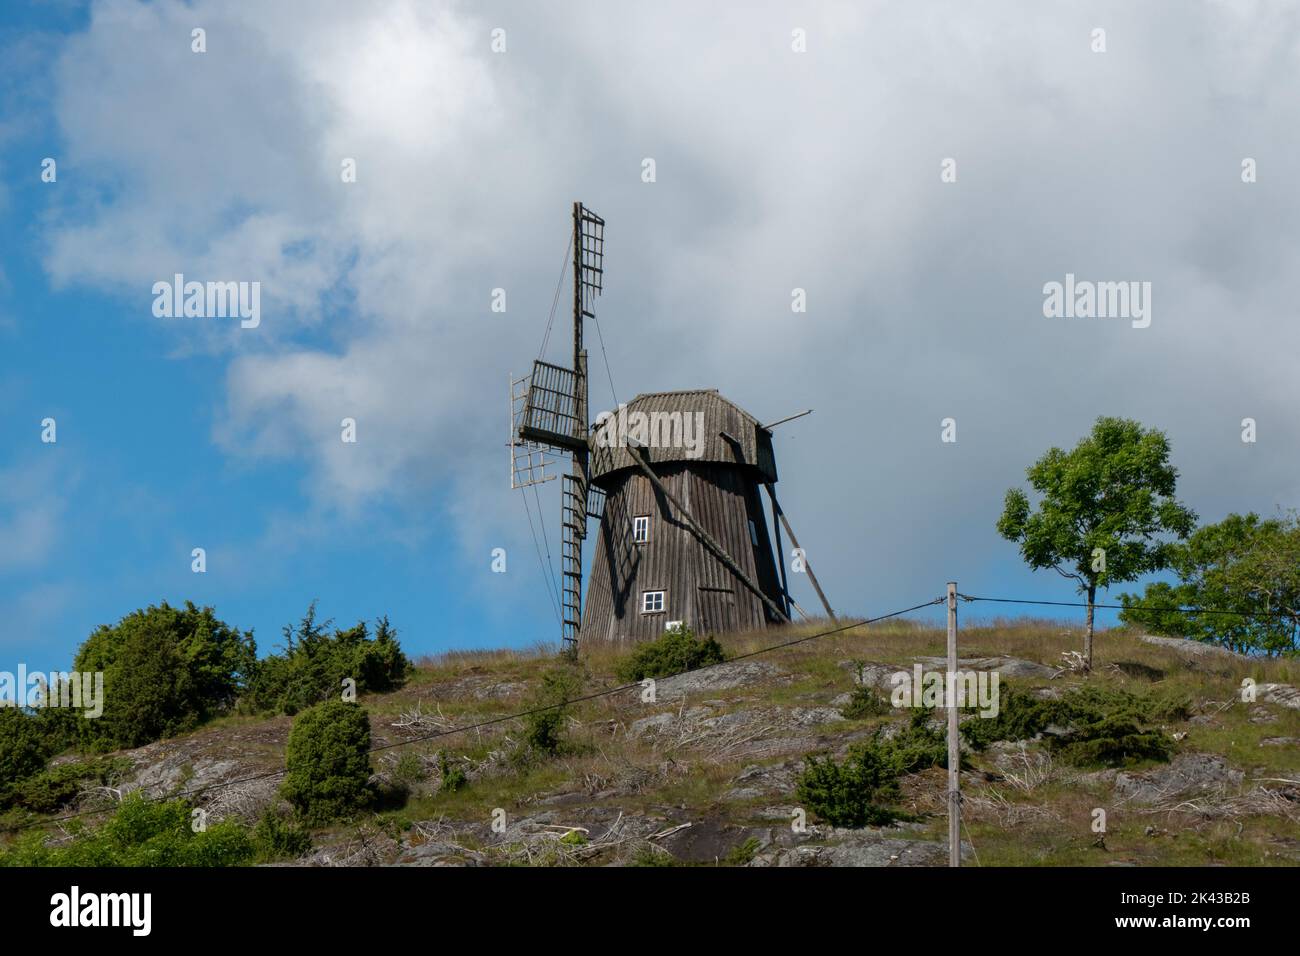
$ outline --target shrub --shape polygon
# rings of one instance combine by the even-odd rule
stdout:
[[[524,718],[524,742],[528,753],[554,757],[565,749],[564,731],[567,721],[570,701],[581,694],[584,683],[583,675],[572,667],[561,665],[544,672],[540,686],[529,702],[528,710],[533,711]]]
[[[253,841],[244,825],[233,819],[222,821],[196,833],[192,826],[192,807],[184,801],[152,802],[135,793],[127,796],[108,820],[94,830],[72,823],[73,840],[58,846],[46,845],[44,833],[32,832],[7,849],[0,849],[0,866],[109,867],[207,867],[240,865],[251,861],[255,853]]]
[[[997,718],[964,721],[960,731],[970,745],[980,750],[995,741],[1032,739],[1053,724],[1066,728],[1064,732],[1047,738],[1047,746],[1068,762],[1080,766],[1130,766],[1144,760],[1167,760],[1173,752],[1172,742],[1163,734],[1145,725],[1187,719],[1190,701],[1179,695],[1157,692],[1139,695],[1127,691],[1089,685],[1073,690],[1057,700],[1040,700],[1010,687],[1002,691]]]
[[[404,789],[408,790],[427,777],[423,762],[419,756],[407,750],[402,754],[395,763],[391,772],[391,778],[396,785]]]
[[[5,806],[11,798],[14,788],[42,771],[49,756],[47,744],[41,734],[37,720],[16,706],[0,705],[0,807]]]
[[[918,709],[912,712],[909,724],[886,740],[883,735],[883,728],[876,733],[875,744],[883,750],[887,759],[899,775],[913,773],[936,766],[947,768],[947,744],[945,732],[935,727],[931,722],[933,714],[930,710]]]
[[[122,759],[112,760],[101,758],[93,760],[67,763],[49,767],[13,787],[8,804],[34,813],[52,813],[68,805],[87,787],[112,783],[123,770],[130,767],[130,762]]]
[[[683,627],[675,631],[667,631],[659,638],[641,645],[616,667],[616,675],[621,681],[629,682],[665,677],[725,661],[726,656],[720,644],[712,637],[697,639],[690,628]]]
[[[844,764],[837,763],[832,756],[809,756],[797,783],[796,792],[798,799],[821,819],[838,827],[886,826],[901,815],[885,805],[898,796],[897,778],[898,771],[890,755],[877,739],[851,747]]]
[[[883,715],[889,711],[889,704],[870,687],[859,685],[853,689],[850,701],[841,709],[841,716],[847,719],[858,720]]]
[[[1173,752],[1172,742],[1160,732],[1144,729],[1132,718],[1121,714],[1114,714],[1080,725],[1063,736],[1050,739],[1050,746],[1068,762],[1080,766],[1125,767],[1148,760],[1167,761]]]
[[[721,865],[736,867],[748,865],[754,858],[762,847],[758,838],[751,837],[728,852],[720,861]]]
[[[247,692],[241,703],[246,710],[292,715],[312,705],[339,697],[345,678],[355,680],[357,692],[385,692],[402,686],[412,667],[396,641],[396,632],[385,617],[377,621],[373,639],[365,623],[329,634],[332,621],[316,621],[316,606],[313,602],[298,625],[284,627],[285,645],[282,653],[270,656],[256,663]]]
[[[267,808],[254,828],[252,836],[259,862],[270,862],[282,859],[294,859],[303,855],[312,848],[311,836],[297,821],[283,817],[273,808]]]
[[[186,731],[233,705],[256,659],[256,647],[251,633],[241,633],[216,618],[211,607],[200,609],[188,601],[182,610],[164,603],[127,615],[117,625],[99,627],[81,646],[74,661],[75,671],[104,673],[104,712],[98,720],[77,720],[74,727],[85,745],[101,749],[135,747]],[[71,725],[51,715],[51,724],[65,730]]]
[[[366,712],[360,705],[338,701],[330,701],[305,710],[296,719],[290,733],[286,752],[287,774],[280,792],[308,823],[320,823],[349,816],[368,805],[374,797],[368,785],[370,774],[370,728]]]
[[[462,789],[468,784],[468,779],[462,768],[451,764],[445,751],[439,751],[440,776],[441,780],[439,790],[443,793],[453,793]]]
[[[969,745],[976,749],[983,749],[995,741],[1009,740],[1014,741],[1032,739],[1053,723],[1064,719],[1062,706],[1055,700],[1041,700],[1004,684],[999,689],[998,713],[996,717],[971,719],[961,722],[960,733]]]

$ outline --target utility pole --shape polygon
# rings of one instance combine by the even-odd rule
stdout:
[[[959,770],[960,766],[957,696],[956,692],[958,659],[957,652],[957,594],[955,582],[948,582],[947,587],[947,665],[946,683],[948,728],[948,794],[950,867],[961,867]]]

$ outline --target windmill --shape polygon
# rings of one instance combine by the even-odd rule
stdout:
[[[575,647],[581,625],[583,569],[583,543],[586,538],[588,517],[600,517],[600,494],[589,504],[589,467],[587,355],[583,340],[584,320],[595,317],[594,304],[603,287],[604,220],[578,202],[573,203],[571,240],[573,280],[573,364],[567,368],[537,359],[529,376],[517,380],[511,377],[511,488],[524,488],[554,479],[546,470],[561,454],[571,456],[570,473],[563,475],[561,534],[562,587],[561,614],[562,640],[566,649]]]
[[[562,487],[562,566],[561,625],[564,648],[575,649],[579,640],[601,643],[643,640],[680,625],[717,633],[789,623],[792,609],[807,616],[790,595],[782,550],[781,527],[791,539],[796,571],[806,571],[828,616],[835,617],[776,498],[772,428],[807,412],[765,425],[712,388],[645,393],[589,425],[587,355],[583,342],[584,321],[595,318],[594,303],[603,286],[604,219],[575,202],[571,237],[573,280],[573,367],[550,364],[538,356],[528,377],[511,380],[511,487],[528,488],[556,478],[546,471],[566,454],[571,462]],[[599,520],[592,577],[584,608],[583,549],[589,517]],[[759,493],[764,489],[770,500],[774,546]]]

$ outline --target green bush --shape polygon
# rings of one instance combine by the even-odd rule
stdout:
[[[134,793],[126,797],[111,817],[99,827],[89,828],[75,821],[69,826],[74,838],[70,842],[56,846],[46,845],[46,834],[33,831],[8,848],[0,848],[0,866],[105,867],[210,867],[240,865],[250,862],[255,854],[255,847],[246,827],[234,819],[219,822],[195,833],[192,824],[192,807],[183,801],[151,802]]]
[[[321,823],[350,816],[371,803],[374,795],[367,783],[371,774],[369,752],[371,739],[369,721],[365,710],[357,704],[338,701],[330,701],[305,710],[296,719],[289,736],[286,755],[287,775],[280,791],[307,823]]]
[[[394,765],[390,775],[392,780],[395,785],[405,790],[409,790],[426,778],[427,774],[423,762],[419,756],[414,753],[408,751],[401,754]]]
[[[107,785],[118,780],[122,771],[131,767],[128,760],[99,758],[94,760],[65,763],[48,767],[37,774],[15,785],[11,790],[8,805],[39,814],[53,813],[70,804],[87,787]]]
[[[898,771],[892,756],[877,738],[851,747],[844,763],[837,763],[833,757],[810,755],[798,780],[796,790],[797,798],[820,819],[838,827],[882,826],[894,822],[901,815],[888,806],[899,794],[897,783]]]
[[[859,685],[852,692],[850,701],[840,710],[842,718],[854,720],[863,719],[882,715],[890,711],[889,703],[870,687]]]
[[[314,601],[298,625],[284,627],[285,645],[283,651],[257,662],[241,705],[250,712],[294,714],[315,704],[341,698],[344,679],[354,679],[358,693],[391,691],[403,685],[412,667],[398,644],[395,631],[385,617],[378,620],[373,638],[363,621],[349,629],[329,631],[332,621],[317,622]]]
[[[4,807],[12,797],[14,789],[26,780],[39,774],[43,769],[50,754],[47,742],[43,737],[36,719],[17,707],[10,705],[0,705],[0,807]]]
[[[913,773],[936,766],[947,768],[947,744],[945,731],[937,728],[932,723],[934,712],[922,708],[912,712],[908,725],[887,739],[883,735],[883,728],[877,731],[876,742],[899,775]]]
[[[540,687],[530,698],[527,709],[532,712],[524,717],[524,741],[527,754],[558,755],[566,748],[564,733],[568,717],[569,703],[582,692],[584,681],[582,673],[570,666],[562,664],[547,671],[542,675]]]
[[[440,776],[441,780],[439,790],[443,793],[454,793],[468,785],[468,778],[461,767],[451,764],[445,751],[439,751]]]
[[[665,677],[725,661],[726,656],[721,646],[713,637],[697,638],[690,628],[683,627],[675,631],[667,631],[659,638],[641,645],[616,666],[616,677],[626,682]]]
[[[842,765],[829,756],[809,755],[797,783],[797,796],[821,819],[840,827],[878,826],[907,818],[907,814],[887,806],[899,793],[897,782],[901,776],[937,766],[947,767],[947,747],[945,733],[931,725],[932,712],[924,709],[913,710],[908,723],[886,738],[884,727],[878,728],[868,740],[851,746]]]
[[[200,609],[188,601],[182,610],[164,603],[127,615],[117,625],[99,627],[80,647],[73,664],[75,671],[104,673],[104,711],[100,718],[75,720],[75,729],[84,745],[98,749],[136,747],[189,730],[213,716],[229,709],[238,697],[257,657],[252,633],[243,633],[218,620],[210,607]],[[51,715],[50,722],[66,731],[72,725]]]
[[[1009,687],[1000,691],[999,713],[996,718],[963,721],[960,732],[970,745],[980,750],[996,740],[1030,740],[1054,724],[1065,729],[1046,738],[1047,747],[1068,762],[1079,766],[1128,766],[1147,760],[1168,760],[1173,751],[1172,741],[1150,725],[1187,719],[1189,711],[1189,699],[1180,695],[1158,692],[1135,694],[1125,690],[1089,685],[1072,690],[1057,700],[1041,700]]]
[[[1079,725],[1063,736],[1051,738],[1049,746],[1068,762],[1077,766],[1127,767],[1149,760],[1167,761],[1173,753],[1172,741],[1160,732],[1143,728],[1131,717],[1120,714],[1114,714]]]
[[[981,751],[993,742],[1006,740],[1015,741],[1032,739],[1052,724],[1064,720],[1064,709],[1058,701],[1038,699],[1029,694],[1006,685],[999,685],[998,716],[990,718],[976,718],[963,721],[960,726],[961,735],[971,747]]]
[[[271,862],[283,859],[296,859],[310,850],[312,846],[311,836],[297,821],[283,817],[272,808],[267,808],[254,828],[252,836],[259,862]]]

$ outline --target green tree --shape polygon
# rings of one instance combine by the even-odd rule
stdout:
[[[1174,498],[1178,471],[1169,463],[1170,445],[1164,433],[1131,420],[1101,416],[1088,436],[1069,452],[1054,447],[1027,470],[1028,483],[1039,498],[1036,510],[1025,492],[1018,488],[1008,490],[996,529],[1006,539],[1019,544],[1022,557],[1034,570],[1051,568],[1072,581],[1088,599],[1083,657],[1086,668],[1091,669],[1096,590],[1166,568],[1170,558],[1170,535],[1182,540],[1191,533],[1197,516]]]
[[[50,752],[37,720],[15,705],[0,705],[0,807],[5,806],[21,783],[43,771]]]
[[[371,738],[367,712],[360,705],[336,700],[314,706],[297,715],[289,737],[286,754],[287,773],[281,792],[307,823],[321,823],[348,816],[369,804],[373,796],[368,784],[371,773],[369,753]]]
[[[164,603],[128,614],[116,625],[99,627],[80,647],[73,665],[78,672],[104,672],[104,714],[97,720],[76,720],[76,729],[88,745],[107,748],[135,747],[188,730],[231,707],[243,689],[256,661],[256,646],[251,632],[240,632],[217,619],[211,607],[200,609],[188,601],[183,609]]]
[[[285,641],[283,651],[256,662],[241,708],[254,712],[272,711],[292,715],[307,707],[340,696],[344,679],[354,680],[359,693],[390,691],[402,686],[412,667],[398,644],[395,631],[386,617],[377,620],[373,640],[365,623],[360,622],[348,630],[331,629],[333,621],[317,621],[316,605],[313,601],[297,626],[286,626],[283,630]]]
[[[1142,595],[1120,594],[1122,620],[1160,634],[1175,635],[1218,644],[1239,652],[1262,652],[1271,656],[1296,651],[1300,617],[1300,521],[1295,514],[1268,521],[1253,513],[1228,515],[1223,521],[1197,529],[1186,541],[1171,547],[1170,566],[1177,574],[1179,583],[1153,582]],[[1220,613],[1184,612],[1185,607]]]

